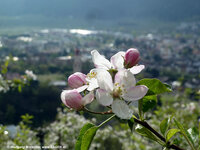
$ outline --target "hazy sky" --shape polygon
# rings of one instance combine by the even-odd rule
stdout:
[[[95,15],[98,18],[107,18],[112,19],[110,18],[131,17],[156,17],[162,19],[172,19],[189,18],[193,16],[200,16],[200,0],[0,0],[0,16],[9,15],[45,15],[58,17],[67,16],[83,17]]]

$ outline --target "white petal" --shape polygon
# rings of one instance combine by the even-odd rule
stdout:
[[[104,106],[108,106],[112,104],[113,100],[113,98],[110,93],[103,89],[97,89],[96,94],[96,98],[99,103]]]
[[[98,71],[105,70],[105,69],[96,68],[91,70],[90,69],[90,73],[88,73],[86,80],[88,83],[89,84],[87,90],[90,91],[91,91],[99,87],[97,79],[97,75]]]
[[[79,93],[83,91],[88,88],[88,85],[83,85],[85,86],[82,86],[76,89]]]
[[[140,65],[136,66],[132,66],[134,67],[130,68],[130,72],[133,74],[137,74],[141,72],[145,67],[144,65]]]
[[[144,97],[146,94],[148,90],[148,88],[144,85],[137,85],[139,86],[132,87],[128,89],[127,88],[125,92],[124,90],[122,97],[125,99],[123,100],[129,101],[133,101],[138,100]]]
[[[94,95],[93,91],[91,92],[90,92],[85,96],[84,96],[82,100],[84,106],[85,105],[86,105],[90,103],[94,100]]]
[[[97,75],[97,81],[100,88],[101,89],[103,89],[109,92],[113,91],[113,83],[112,78],[109,72],[105,70],[101,69],[102,70],[98,70]]]
[[[112,65],[115,69],[120,69],[124,68],[124,60],[125,52],[119,51],[121,52],[119,52],[111,57],[110,61]]]
[[[126,101],[118,100],[114,100],[112,106],[112,110],[119,118],[124,119],[130,119],[132,117],[133,111],[133,110],[129,108],[129,106],[124,102]]]
[[[129,105],[129,106],[133,106],[137,108],[138,108],[138,101],[132,101]]]
[[[93,50],[92,52],[91,50],[92,59],[94,64],[96,68],[102,68],[107,69],[107,70],[111,68],[111,64],[104,56],[100,55],[98,51],[97,50]]]
[[[124,87],[125,89],[135,86],[136,82],[134,75],[128,70],[124,69],[120,69],[122,70],[119,70],[115,76],[115,83],[119,83],[120,87]]]
[[[92,78],[89,82],[88,88],[87,89],[88,91],[92,91],[97,88],[99,87],[98,83],[96,78]]]

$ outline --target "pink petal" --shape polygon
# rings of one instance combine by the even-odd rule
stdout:
[[[71,108],[78,110],[82,108],[83,107],[82,102],[82,97],[79,92],[75,89],[71,90],[64,90],[61,94],[61,98],[62,102],[68,107]]]
[[[125,66],[128,68],[130,68],[137,64],[140,58],[140,54],[138,50],[133,48],[131,48],[126,51],[124,61],[125,59]]]
[[[71,88],[77,88],[82,86],[87,83],[86,80],[86,75],[80,72],[77,72],[73,74],[68,77],[68,83]]]
[[[67,90],[63,90],[61,94],[61,99],[64,104],[69,108],[70,108],[67,104],[65,100],[65,96],[67,92]]]
[[[144,85],[137,85],[139,86],[132,87],[123,92],[123,96],[121,96],[125,99],[123,100],[129,101],[133,101],[138,100],[144,97],[146,94],[148,90],[148,88]]]

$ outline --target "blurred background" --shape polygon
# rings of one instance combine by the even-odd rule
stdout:
[[[90,55],[91,50],[96,49],[108,59],[114,54],[120,51],[125,51],[131,47],[136,48],[140,51],[141,57],[140,63],[145,65],[146,69],[136,77],[138,81],[143,78],[157,78],[169,84],[173,87],[174,92],[170,94],[166,94],[159,96],[157,101],[158,105],[149,110],[146,117],[155,127],[164,118],[172,114],[176,116],[187,128],[196,127],[200,119],[200,4],[199,0],[125,0],[30,0],[0,0],[0,63],[1,67],[0,82],[0,148],[9,148],[9,146],[41,146],[46,145],[65,146],[59,149],[74,149],[74,145],[80,129],[84,122],[90,121],[97,124],[108,117],[96,116],[85,113],[78,113],[68,109],[61,103],[60,96],[61,91],[68,88],[67,83],[68,76],[74,72],[80,71],[86,74],[94,67]],[[115,120],[101,130],[92,145],[91,149],[102,150],[108,150],[115,149],[119,150],[130,149],[139,149],[143,150],[150,149],[154,150],[161,148],[157,144],[142,138],[139,135],[133,134],[128,129],[127,125],[122,122],[119,125],[119,120]],[[103,111],[102,107],[94,102],[89,107],[94,110]],[[182,138],[174,139],[174,142],[183,146],[187,147]]]

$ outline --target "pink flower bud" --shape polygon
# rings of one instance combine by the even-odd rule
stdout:
[[[77,110],[81,110],[84,106],[92,102],[94,98],[94,94],[93,92],[89,92],[88,94],[83,97],[81,95],[77,90],[78,89],[75,89],[71,90],[64,90],[61,94],[61,99],[62,101],[67,107],[72,108]]]
[[[61,99],[62,101],[67,107],[72,108],[77,110],[81,110],[79,109],[83,108],[82,97],[80,93],[75,89],[71,90],[64,90],[61,94]]]
[[[68,83],[71,88],[78,88],[86,84],[87,83],[86,80],[86,75],[80,72],[77,72],[73,74],[68,77]]]
[[[138,50],[133,48],[131,48],[126,51],[124,59],[125,59],[124,62],[125,69],[126,68],[130,68],[137,64],[140,58],[140,54]]]

